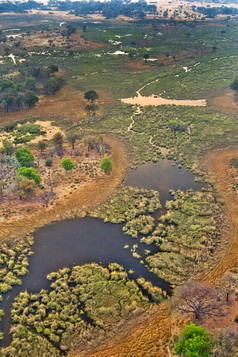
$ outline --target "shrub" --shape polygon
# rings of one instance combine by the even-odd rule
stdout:
[[[104,171],[108,173],[112,171],[113,165],[113,164],[112,160],[108,157],[104,157],[101,161],[100,164],[100,168]]]
[[[50,167],[51,167],[53,163],[53,159],[51,158],[47,158],[45,162],[45,166]]]
[[[212,347],[211,339],[207,332],[205,328],[198,326],[193,323],[186,326],[181,335],[179,340],[175,346],[175,351],[176,355],[181,356],[192,357],[196,356],[203,357],[209,357]]]
[[[36,187],[36,184],[34,180],[33,179],[29,179],[25,177],[18,183],[19,190],[18,188],[18,193],[21,199],[26,199],[31,192],[33,192]]]
[[[52,139],[55,146],[57,147],[61,147],[63,143],[63,135],[59,132],[57,132],[53,137]]]
[[[28,167],[33,165],[34,161],[34,157],[30,151],[25,147],[18,149],[15,153],[15,155],[17,159],[21,166],[25,166]]]
[[[24,124],[17,129],[17,131],[23,134],[24,135],[28,133],[36,135],[40,135],[41,132],[40,127],[41,129],[40,125],[36,124],[35,124],[28,123]]]
[[[237,76],[231,84],[231,89],[238,91],[238,78]]]
[[[35,169],[30,167],[31,168],[26,167],[22,166],[24,167],[20,167],[17,172],[19,175],[24,176],[30,180],[34,180],[37,185],[41,182],[41,178],[40,173],[39,175]]]
[[[230,162],[230,165],[235,168],[238,169],[238,158],[232,158]]]
[[[75,166],[75,165],[73,161],[72,161],[68,158],[62,158],[61,163],[61,167],[63,167],[66,171],[71,170],[76,167]]]

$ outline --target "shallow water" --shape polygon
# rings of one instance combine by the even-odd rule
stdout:
[[[159,250],[155,245],[148,246],[139,243],[139,239],[134,239],[124,234],[122,230],[123,224],[104,223],[102,220],[87,217],[85,218],[78,218],[55,223],[40,229],[35,233],[35,242],[32,247],[34,255],[29,258],[29,273],[22,280],[22,286],[16,286],[8,293],[4,295],[2,306],[6,313],[2,322],[2,329],[5,334],[5,338],[2,344],[7,345],[10,341],[9,331],[11,322],[10,313],[12,302],[19,292],[27,289],[28,291],[33,293],[38,292],[42,289],[48,289],[50,284],[46,279],[46,275],[63,267],[76,265],[93,262],[101,263],[105,265],[111,262],[116,262],[122,265],[128,271],[131,269],[135,272],[129,276],[134,279],[141,276],[155,285],[167,290],[169,289],[169,284],[150,272],[139,260],[133,257],[130,250],[133,244],[139,244],[138,252],[144,260],[144,249],[150,249],[152,254]],[[179,189],[186,190],[190,188],[198,190],[205,184],[194,182],[194,175],[188,172],[183,168],[180,169],[176,166],[172,166],[172,161],[165,159],[158,162],[160,163],[147,163],[134,170],[129,170],[124,184],[149,189],[155,189],[159,191],[162,204],[172,196],[169,193],[169,189]],[[153,216],[157,218],[162,211],[156,212]],[[123,249],[127,243],[131,247],[128,249]]]
[[[174,166],[174,161],[165,158],[158,161],[158,163],[153,163],[149,162],[140,166],[135,170],[133,169],[129,169],[124,184],[130,186],[149,189],[154,189],[159,191],[160,195],[160,200],[163,206],[167,200],[171,200],[171,196],[169,192],[170,189],[176,190],[180,189],[184,191],[189,189],[200,190],[201,188],[206,186],[206,184],[194,181],[195,175],[187,171],[186,171],[185,167],[178,168],[178,166]]]

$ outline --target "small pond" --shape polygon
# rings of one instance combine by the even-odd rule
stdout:
[[[203,187],[207,187],[207,184],[202,183],[194,181],[195,175],[187,171],[183,165],[180,169],[177,165],[176,166],[173,160],[161,159],[157,163],[153,163],[149,162],[144,164],[140,166],[136,169],[129,169],[124,184],[128,186],[132,186],[140,188],[151,189],[157,190],[160,194],[160,199],[163,206],[167,200],[171,200],[170,189],[176,190],[180,189],[184,191],[190,189],[199,190]]]
[[[34,254],[29,259],[29,273],[23,277],[21,286],[16,286],[8,293],[3,296],[2,308],[4,308],[6,314],[3,318],[2,323],[2,329],[5,334],[5,338],[2,344],[7,345],[10,341],[9,331],[11,322],[10,313],[12,303],[15,297],[21,291],[26,289],[30,292],[34,293],[49,288],[49,283],[46,278],[47,274],[66,266],[70,266],[93,262],[101,263],[105,265],[111,262],[116,262],[122,265],[128,272],[130,269],[135,272],[129,276],[134,279],[141,276],[167,291],[170,285],[152,273],[141,263],[139,259],[133,258],[132,254],[130,250],[133,244],[139,244],[137,252],[141,255],[141,259],[144,259],[144,249],[149,247],[139,243],[139,239],[136,240],[124,234],[122,230],[122,224],[105,223],[101,220],[88,217],[85,218],[79,218],[58,222],[40,229],[35,234],[35,242],[32,248]],[[191,188],[197,190],[201,189],[205,185],[194,181],[194,175],[188,172],[183,168],[180,169],[176,166],[172,166],[172,161],[165,159],[155,163],[147,163],[134,170],[129,170],[124,184],[143,188],[159,190],[162,204],[164,205],[165,201],[171,199],[169,192],[170,189],[178,190],[176,189],[186,190]],[[150,246],[151,253],[155,253],[159,249],[155,246]],[[125,245],[129,245],[129,249],[124,248]],[[155,216],[160,215],[157,211]]]

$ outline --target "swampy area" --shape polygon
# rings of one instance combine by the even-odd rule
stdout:
[[[174,303],[178,290],[192,280],[199,284],[205,283],[221,292],[225,314],[213,320],[208,318],[196,322],[208,330],[214,340],[232,330],[232,336],[237,336],[238,280],[238,163],[238,111],[236,83],[238,72],[238,22],[236,16],[227,17],[203,18],[187,4],[186,13],[173,10],[174,18],[148,12],[144,18],[119,17],[112,19],[96,14],[78,16],[74,9],[35,10],[21,13],[0,13],[0,276],[1,357],[79,356],[110,357],[174,356],[174,346],[183,327],[195,318],[179,312]],[[237,344],[232,342],[232,349],[226,357],[236,357]],[[209,356],[224,356],[216,354],[218,347],[214,348]]]

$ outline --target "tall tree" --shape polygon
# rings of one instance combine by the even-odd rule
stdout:
[[[89,100],[93,103],[95,100],[99,98],[99,97],[96,91],[92,90],[88,90],[90,91],[85,92],[84,97],[85,99],[89,101]]]
[[[176,309],[186,314],[190,315],[196,320],[200,320],[207,316],[214,318],[224,316],[223,307],[225,304],[225,300],[220,290],[209,284],[205,283],[200,283],[191,281],[178,288],[173,300],[173,304]]]

